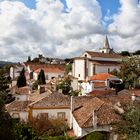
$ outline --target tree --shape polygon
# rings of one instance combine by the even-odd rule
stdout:
[[[18,123],[20,122],[14,124],[14,131],[15,139],[20,140],[38,140],[38,139],[35,133],[31,127],[30,128],[29,124],[23,123]]]
[[[0,95],[5,104],[12,102],[15,98],[13,95],[8,93],[9,92],[8,88],[10,87],[8,85],[9,81],[8,77],[4,77],[3,75],[0,75]]]
[[[130,53],[127,51],[122,51],[120,54],[120,55],[125,56],[130,56]]]
[[[131,87],[135,88],[139,86],[140,69],[140,59],[137,57],[128,57],[124,59],[122,63],[122,67],[121,67],[119,75],[122,80],[123,80],[125,87],[125,88],[129,88]]]
[[[95,132],[90,133],[92,134],[87,135],[85,140],[107,140],[107,134],[106,134],[102,132],[95,131]]]
[[[10,137],[10,140],[15,140],[13,132],[13,124],[12,119],[9,114],[9,113],[5,111],[5,108],[4,101],[1,96],[0,94],[0,139],[3,140],[8,140]]]
[[[38,76],[38,85],[41,85],[46,84],[45,77],[44,70],[41,69],[41,70]]]
[[[133,53],[135,55],[140,55],[140,50],[138,50]]]
[[[65,120],[58,118],[49,118],[44,114],[46,113],[42,114],[34,118],[30,121],[30,125],[34,130],[38,136],[62,136],[64,135],[66,130],[67,130],[67,125],[65,121]]]
[[[63,80],[59,82],[57,86],[57,90],[61,89],[63,94],[68,95],[70,95],[72,90],[71,84],[71,80],[69,76],[67,77]]]
[[[19,76],[17,80],[17,85],[18,87],[22,87],[26,86],[26,80],[25,73],[25,69],[23,67],[22,71],[21,71]]]
[[[27,62],[31,62],[31,56],[28,56],[28,58]]]
[[[6,90],[9,86],[8,87],[8,82],[9,82],[7,78],[2,75],[0,75],[0,91],[6,91]]]
[[[67,74],[72,71],[72,64],[68,64],[65,66],[65,70],[66,74]]]
[[[125,112],[127,113],[121,115],[121,118],[120,122],[116,125],[117,127],[116,131],[118,132],[116,133],[119,133],[121,137],[124,137],[124,140],[139,140],[140,138],[140,108],[133,105],[132,105],[128,106],[128,107]]]

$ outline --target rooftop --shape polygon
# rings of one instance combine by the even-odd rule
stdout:
[[[11,103],[6,105],[7,112],[8,110],[9,112],[12,111],[27,111],[28,105],[32,102],[30,101],[15,101],[11,102]]]
[[[62,94],[60,93],[55,92],[49,95],[50,96],[45,97],[42,99],[31,104],[30,107],[35,108],[70,108],[70,97]]]
[[[90,55],[92,56],[90,57],[97,57],[110,58],[122,58],[122,56],[118,54],[112,53],[105,53],[97,52],[89,51],[85,51]]]

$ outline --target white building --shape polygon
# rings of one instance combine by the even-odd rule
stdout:
[[[92,76],[99,73],[107,73],[115,69],[118,70],[120,69],[122,58],[123,57],[119,55],[114,53],[113,51],[114,50],[109,47],[109,44],[107,36],[106,35],[106,39],[103,48],[100,48],[100,52],[85,51],[80,57],[78,57],[74,58],[72,69],[72,75],[80,80],[85,80],[87,77]]]

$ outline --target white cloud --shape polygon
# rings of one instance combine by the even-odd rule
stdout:
[[[0,52],[1,50],[0,60],[21,61],[26,60],[29,55],[33,57],[38,55],[40,53],[46,56],[59,57],[72,57],[80,55],[83,51],[88,50],[98,50],[103,43],[106,30],[102,23],[103,23],[102,18],[101,8],[97,0],[67,0],[68,9],[65,10],[68,12],[61,12],[64,11],[64,5],[58,0],[37,0],[36,9],[30,9],[23,4],[22,2],[18,1],[5,0],[0,2]],[[140,26],[139,22],[140,10],[140,6],[136,2],[136,0],[121,0],[121,6],[120,10],[117,14],[112,17],[110,17],[109,11],[104,19],[109,17],[109,19],[113,19],[113,23],[109,25],[108,29],[110,33],[110,42],[113,47],[118,50],[125,50],[138,49],[138,45],[140,44]]]
[[[140,25],[139,21],[140,13],[140,3],[139,5],[138,0],[120,0],[121,7],[120,8],[118,13],[113,16],[113,23],[109,25],[109,32],[113,34],[112,38],[114,38],[114,42],[113,43],[118,49],[119,50],[125,50],[134,51],[138,49],[140,49],[139,47],[140,43]]]
[[[44,56],[65,57],[72,57],[80,54],[84,50],[88,49],[92,50],[97,48],[96,42],[97,37],[101,44],[102,36],[98,34],[104,34],[104,29],[101,23],[101,12],[99,4],[96,0],[89,0],[91,1],[83,0],[67,0],[68,9],[66,10],[69,12],[62,12],[64,9],[64,5],[58,0],[37,0],[36,9],[31,9],[27,8],[24,4],[19,1],[12,1],[4,1],[0,2],[0,49],[2,52],[0,59],[6,59],[14,61],[18,61],[25,60],[28,55],[35,56],[39,53],[46,55]]]

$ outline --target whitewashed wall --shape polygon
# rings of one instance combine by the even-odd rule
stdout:
[[[12,117],[13,117],[13,113],[18,113],[19,115],[20,121],[28,121],[28,112],[24,111],[13,111],[9,112],[11,116]]]
[[[24,95],[20,95],[16,94],[15,97],[17,101],[27,101],[28,99],[28,95],[22,94]]]
[[[96,74],[101,73],[108,73],[108,69],[110,69],[110,72],[115,69],[119,71],[120,67],[120,66],[115,65],[117,66],[113,65],[115,66],[105,65],[106,66],[100,65],[96,65]]]
[[[51,80],[52,78],[53,77],[58,78],[60,75],[60,77],[64,77],[64,73],[45,73],[45,79],[47,77],[49,78],[45,80]],[[38,76],[38,73],[33,72],[33,79],[36,80],[37,80]]]
[[[82,128],[80,128],[77,122],[73,116],[73,130],[76,136],[78,137],[82,136]]]
[[[57,118],[57,113],[60,112],[65,112],[68,125],[70,126],[70,116],[71,118],[70,114],[70,112],[71,114],[70,109],[39,109],[41,110],[37,109],[33,109],[32,112],[32,117],[37,117],[37,115],[39,115],[41,113],[48,113],[48,117],[50,118],[53,117]]]
[[[74,66],[73,64],[74,68],[73,66],[74,72],[73,71],[74,75],[73,76],[77,78],[79,79],[77,80],[84,80],[85,79],[84,75],[85,77],[85,73],[84,66],[85,68],[84,64],[85,65],[84,59],[76,59],[78,60],[74,60]],[[79,76],[80,73],[80,78]]]

